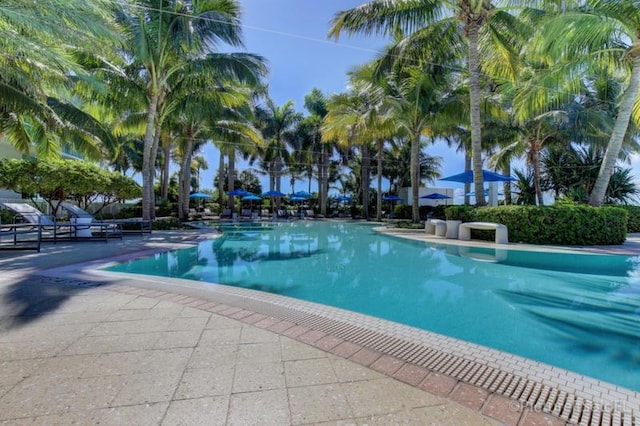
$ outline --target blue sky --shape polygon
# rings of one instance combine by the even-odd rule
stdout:
[[[247,51],[262,55],[267,59],[270,71],[269,76],[270,95],[279,106],[292,99],[298,111],[304,112],[303,99],[315,86],[327,95],[344,91],[347,85],[347,72],[374,58],[376,53],[386,45],[383,39],[341,36],[339,42],[327,39],[331,18],[339,11],[361,5],[363,0],[239,0],[243,11],[243,32]],[[427,153],[444,157],[443,176],[460,172],[464,167],[462,155],[440,144],[427,148]],[[218,151],[210,145],[202,152],[209,164],[209,170],[201,172],[201,189],[212,188],[213,176],[218,164]],[[307,182],[298,182],[295,190],[307,189]],[[285,193],[289,191],[288,179],[284,178],[282,183]],[[268,191],[267,182],[263,179],[263,189]],[[312,182],[312,190],[317,187]],[[240,163],[239,168],[247,167]]]

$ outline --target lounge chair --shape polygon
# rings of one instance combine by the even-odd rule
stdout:
[[[252,213],[251,209],[242,209],[241,212],[241,218],[250,219],[252,219]]]
[[[230,209],[226,208],[221,212],[220,217],[220,219],[231,219],[232,217],[232,213]]]
[[[53,219],[31,205],[24,203],[0,203],[0,205],[17,213],[25,222],[38,227],[42,230],[51,232],[53,234],[48,238],[43,236],[43,239],[52,239],[54,243],[63,239],[82,239],[93,240],[102,239],[107,240],[115,237],[122,238],[122,226],[114,223],[94,222],[86,216],[73,218],[75,220],[68,222],[59,222]]]
[[[200,218],[206,220],[215,219],[216,217],[212,211],[208,208],[204,208],[202,213]]]
[[[75,204],[68,202],[61,202],[61,207],[75,218],[78,219],[91,219],[91,223],[117,224],[121,225],[121,232],[129,234],[143,234],[152,232],[152,223],[150,220],[134,219],[136,218],[127,219],[98,220],[92,215]]]

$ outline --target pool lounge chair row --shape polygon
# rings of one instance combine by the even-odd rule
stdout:
[[[152,232],[152,220],[132,219],[122,219],[102,220],[98,220],[92,215],[74,204],[67,202],[62,202],[61,207],[72,215],[75,219],[90,219],[94,222],[105,223],[116,223],[122,225],[122,232],[126,234],[144,234]]]
[[[56,243],[60,241],[107,241],[114,238],[122,238],[125,231],[123,227],[125,223],[134,228],[128,232],[143,233],[151,232],[151,223],[141,223],[129,221],[97,221],[92,215],[72,204],[66,203],[65,209],[73,209],[75,213],[71,212],[73,217],[67,222],[60,222],[51,217],[46,215],[31,205],[24,203],[12,203],[2,202],[0,206],[15,212],[24,223],[0,224],[0,249],[34,249],[39,251],[41,242],[50,241]]]

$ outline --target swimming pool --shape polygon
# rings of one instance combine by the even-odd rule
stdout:
[[[184,278],[260,290],[347,309],[406,324],[530,358],[635,390],[640,390],[640,257],[583,254],[547,253],[434,245],[381,235],[365,224],[300,222],[293,223],[230,225],[220,239],[201,243],[197,247],[171,252],[110,267],[114,271]]]

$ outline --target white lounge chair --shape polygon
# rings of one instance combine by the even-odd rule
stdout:
[[[69,202],[61,202],[61,207],[72,215],[75,219],[90,219],[92,224],[120,224],[122,229],[121,231],[128,234],[143,234],[152,232],[152,224],[150,220],[146,221],[141,219],[124,219],[102,220],[97,220],[94,216],[78,206]]]
[[[94,222],[89,218],[83,216],[81,224],[80,218],[76,218],[73,222],[58,222],[53,219],[34,207],[26,203],[10,203],[2,202],[2,206],[15,212],[26,222],[34,226],[38,226],[42,230],[53,232],[52,240],[55,242],[62,239],[102,239],[107,240],[115,237],[122,238],[122,226],[114,223]],[[95,230],[95,236],[93,230]]]

